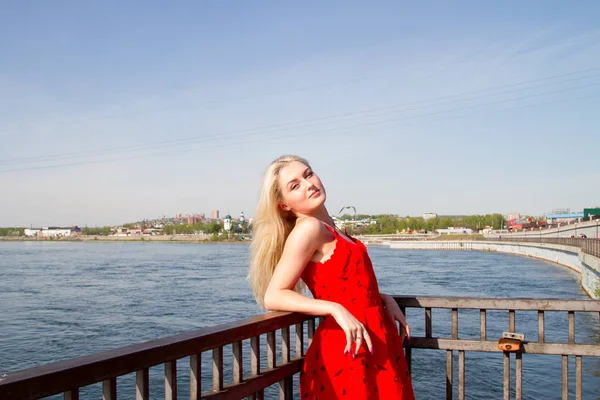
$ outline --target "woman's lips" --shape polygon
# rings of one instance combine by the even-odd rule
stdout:
[[[319,194],[320,194],[320,190],[316,189],[318,190],[313,191],[310,195],[309,198],[312,198]]]

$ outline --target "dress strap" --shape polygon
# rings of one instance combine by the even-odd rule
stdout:
[[[337,234],[338,234],[336,229],[332,227],[328,224],[324,222],[321,221],[324,226],[332,233],[337,236]]]

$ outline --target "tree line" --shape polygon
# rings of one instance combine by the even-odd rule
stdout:
[[[357,234],[393,234],[405,231],[424,231],[431,232],[437,229],[446,229],[450,227],[460,227],[473,229],[475,231],[489,227],[493,229],[502,229],[506,222],[504,218],[501,214],[496,214],[474,215],[455,218],[447,217],[439,217],[431,218],[426,220],[421,217],[401,217],[391,214],[384,214],[371,216],[362,214],[354,217],[346,214],[339,218],[345,220],[370,220],[376,222],[369,225],[359,226],[348,226],[348,231]]]

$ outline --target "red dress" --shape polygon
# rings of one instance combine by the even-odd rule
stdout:
[[[346,344],[346,336],[333,317],[326,317],[318,327],[306,355],[300,377],[300,387],[301,399],[350,399],[413,400],[414,395],[403,349],[396,324],[384,309],[370,258],[364,245],[356,239],[351,243],[334,230],[326,226],[336,237],[336,247],[331,257],[323,263],[317,262],[310,262],[303,271],[302,278],[307,285],[314,298],[336,302],[342,305],[367,327],[373,346],[373,355],[362,345],[353,361],[351,354],[343,355]]]

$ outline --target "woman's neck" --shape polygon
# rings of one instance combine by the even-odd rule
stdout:
[[[332,226],[336,226],[333,220],[325,207],[325,205],[314,212],[309,214],[305,214],[297,215],[297,218],[304,217],[312,217],[317,219],[328,225]]]

